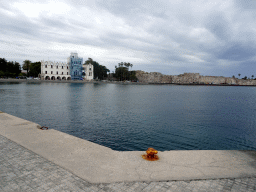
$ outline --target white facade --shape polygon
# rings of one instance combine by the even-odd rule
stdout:
[[[93,74],[94,68],[92,67],[95,67],[91,64],[84,64],[83,67],[83,79],[86,80],[93,80],[94,76]]]
[[[71,78],[70,71],[70,67],[68,64],[61,62],[43,61],[41,61],[41,79],[44,80],[70,80]]]

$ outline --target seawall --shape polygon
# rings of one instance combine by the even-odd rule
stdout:
[[[229,178],[256,177],[256,151],[218,151],[203,150],[179,151],[164,151],[158,153],[159,161],[146,161],[141,156],[146,153],[142,151],[133,151],[125,152],[115,151],[109,148],[51,129],[49,130],[43,130],[39,129],[41,126],[35,123],[10,115],[6,113],[0,112],[0,134],[5,137],[32,151],[64,168],[78,176],[92,183],[104,183],[130,181],[159,181],[182,180],[209,179]]]

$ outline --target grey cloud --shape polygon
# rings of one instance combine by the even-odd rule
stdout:
[[[41,17],[40,20],[40,25],[48,28],[56,28],[61,31],[63,30],[63,31],[69,28],[70,26],[67,22],[65,18],[59,17],[60,18],[45,17]]]
[[[248,9],[251,10],[255,10],[256,8],[256,1],[254,0],[234,0],[234,2],[236,6],[236,7],[248,10]]]
[[[16,35],[20,36],[25,37],[30,37],[30,38],[34,36],[34,37],[38,35],[39,31],[38,27],[40,26],[38,25],[33,23],[27,19],[23,17],[13,17],[15,18],[5,16],[4,18],[0,20],[1,21],[2,33],[12,35],[18,34]]]
[[[230,25],[226,18],[225,14],[221,12],[216,12],[211,14],[207,17],[205,22],[206,22],[205,26],[214,34],[219,38],[222,40],[227,41],[230,39],[230,34],[231,36],[232,31],[230,31]]]
[[[231,45],[230,45],[220,53],[218,57],[219,59],[223,59],[233,61],[243,61],[252,59],[254,56],[255,58],[256,46],[252,46],[247,44],[248,45],[244,45],[239,43],[235,43]]]
[[[220,9],[221,0],[212,6],[207,4],[209,1],[196,2],[186,1],[151,1],[143,0],[139,1],[135,0],[128,1],[124,0],[112,0],[106,1],[102,0],[78,1],[73,0],[71,1],[66,1],[70,7],[72,12],[79,12],[79,17],[74,16],[54,15],[50,17],[46,15],[41,15],[37,18],[27,18],[20,12],[18,17],[5,16],[0,16],[0,21],[2,25],[1,34],[11,39],[14,37],[16,45],[26,46],[15,39],[20,37],[26,38],[29,43],[31,39],[48,43],[40,48],[41,52],[45,55],[49,54],[52,60],[59,59],[63,56],[58,56],[59,51],[52,53],[47,45],[57,42],[64,47],[69,44],[76,45],[85,45],[99,48],[108,52],[111,56],[106,56],[105,60],[113,61],[112,65],[130,57],[125,54],[130,52],[136,58],[132,58],[135,62],[134,69],[138,69],[152,71],[158,71],[166,74],[177,74],[185,72],[199,72],[204,75],[230,75],[239,71],[239,67],[243,71],[249,70],[247,68],[256,69],[252,66],[256,50],[255,25],[256,12],[252,10],[256,7],[253,1],[234,1],[231,4],[225,3],[226,8]],[[100,24],[93,22],[97,15],[100,19],[108,14],[112,19],[119,21],[108,24]],[[96,14],[83,18],[81,12],[82,8]],[[190,33],[195,29],[205,29],[205,33],[199,33],[194,36]],[[8,10],[12,10],[11,4],[4,2],[4,9]],[[205,62],[197,62],[193,60],[193,56],[200,58]],[[120,31],[116,25],[120,25],[125,28],[127,32]],[[25,57],[21,50],[19,54],[23,57]],[[230,65],[221,65],[225,62]],[[205,35],[202,41],[201,35]],[[184,57],[185,54],[192,57]],[[100,57],[104,61],[104,55]],[[139,61],[136,62],[137,56]]]

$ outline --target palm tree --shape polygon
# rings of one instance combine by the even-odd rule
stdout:
[[[250,76],[252,77],[253,80],[254,75]]]
[[[123,67],[124,63],[122,62],[117,64],[120,66],[118,67]]]
[[[238,76],[240,77],[241,74],[239,72]]]

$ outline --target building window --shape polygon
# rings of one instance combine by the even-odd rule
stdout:
[[[53,65],[51,65],[51,68],[53,68]]]
[[[67,74],[68,76],[68,71]]]
[[[88,69],[91,70],[91,68]]]
[[[45,71],[45,74],[47,74],[47,71]]]
[[[55,67],[58,69],[58,66]]]
[[[63,71],[62,74],[63,76]]]
[[[51,74],[53,74],[53,71],[51,71]]]
[[[92,76],[92,72],[89,72],[89,76]]]
[[[55,73],[58,74],[58,71]]]
[[[67,68],[68,70],[68,65]]]
[[[63,70],[63,65],[62,68]]]
[[[47,68],[47,65],[45,65],[45,68]]]

